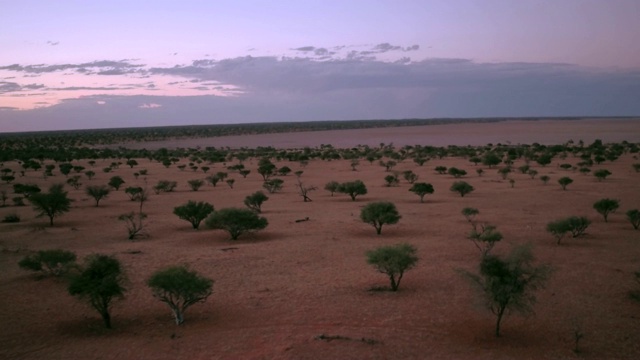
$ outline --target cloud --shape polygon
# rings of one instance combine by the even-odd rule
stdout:
[[[55,46],[59,44],[59,42],[58,41],[54,42],[55,41],[48,41],[46,42],[48,45]]]
[[[104,71],[117,69],[123,71],[127,69],[131,72],[133,72],[137,69],[144,67],[146,65],[138,64],[132,64],[127,60],[116,61],[104,60],[85,63],[73,64],[43,65],[45,64],[29,65],[23,66],[18,64],[14,64],[5,66],[0,66],[0,70],[4,70],[29,73],[46,73],[69,70],[75,70],[79,72],[87,72],[94,68],[110,68]]]
[[[138,107],[142,109],[150,109],[159,108],[163,106],[161,104],[153,103],[146,103],[139,106]]]
[[[19,92],[24,91],[41,89],[45,87],[44,85],[40,84],[33,84],[21,85],[17,83],[13,82],[6,82],[0,81],[0,94],[12,92]]]

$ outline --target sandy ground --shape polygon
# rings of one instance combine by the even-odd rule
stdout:
[[[231,241],[223,231],[202,229],[197,231],[171,213],[173,208],[189,200],[210,201],[217,209],[241,205],[245,196],[262,188],[256,159],[245,162],[252,173],[245,179],[234,173],[235,187],[207,185],[197,192],[188,191],[187,180],[206,177],[202,172],[182,171],[143,159],[137,168],[121,167],[108,175],[98,170],[96,178],[83,184],[105,184],[112,175],[122,175],[127,186],[144,185],[143,178],[134,179],[133,173],[143,167],[150,170],[146,182],[153,186],[160,178],[178,181],[176,192],[154,195],[146,203],[149,237],[133,242],[127,240],[125,227],[115,217],[137,208],[122,191],[114,192],[98,206],[80,190],[68,189],[74,201],[72,211],[59,218],[52,229],[28,207],[0,207],[0,218],[13,211],[21,214],[22,223],[0,225],[0,319],[0,358],[7,359],[437,359],[636,359],[640,357],[640,304],[629,299],[628,292],[640,287],[633,279],[632,272],[640,270],[640,231],[634,231],[623,215],[630,208],[640,208],[639,176],[630,165],[639,161],[628,154],[616,161],[593,167],[609,169],[614,175],[600,183],[592,176],[559,169],[557,159],[548,167],[533,167],[552,178],[548,185],[522,174],[512,174],[516,187],[499,177],[495,169],[485,168],[485,176],[475,176],[475,165],[460,157],[431,160],[421,167],[405,160],[393,170],[412,170],[436,189],[422,204],[405,181],[397,187],[384,187],[385,168],[365,161],[353,172],[347,161],[312,161],[302,169],[298,163],[278,162],[303,172],[302,182],[322,188],[327,181],[363,180],[370,192],[353,203],[347,196],[320,190],[311,193],[313,202],[305,203],[296,191],[294,175],[286,176],[282,193],[270,194],[262,213],[270,222],[268,229]],[[471,228],[459,212],[466,206],[480,209],[479,220],[495,224],[505,237],[493,250],[502,255],[518,244],[532,243],[538,261],[551,264],[556,269],[546,289],[539,292],[535,316],[524,318],[512,314],[503,321],[503,338],[493,337],[494,316],[481,307],[477,295],[455,269],[474,270],[481,256],[466,236]],[[97,313],[84,303],[68,295],[63,280],[38,278],[16,266],[18,261],[32,250],[62,248],[74,251],[81,257],[95,252],[116,255],[123,263],[128,274],[127,296],[112,306],[113,330],[105,330]],[[184,326],[175,326],[167,306],[154,299],[144,281],[158,268],[182,263],[215,280],[214,293],[207,302],[188,309]],[[398,293],[368,291],[371,287],[387,285],[387,278],[366,264],[364,253],[380,245],[406,242],[417,246],[420,262],[406,274]],[[378,237],[372,227],[359,221],[359,209],[370,201],[393,200],[403,217],[398,224],[385,227]],[[585,238],[568,239],[559,247],[545,229],[546,222],[570,215],[584,215],[593,221]],[[467,169],[466,179],[477,190],[463,198],[447,189],[455,179],[432,170],[439,165]],[[621,199],[621,208],[605,223],[591,205],[602,197]],[[43,181],[40,173],[30,173],[16,181],[45,185],[66,180],[61,174]],[[575,323],[585,335],[579,356],[572,351]],[[576,180],[564,192],[556,182],[563,175]],[[597,129],[579,138],[606,138],[606,129]],[[351,338],[328,341],[315,339],[321,334]],[[529,131],[509,123],[514,136]],[[570,157],[561,162],[577,163],[580,159]],[[218,163],[209,172],[226,170]],[[97,162],[96,170],[109,164]],[[306,216],[310,221],[295,223]],[[550,142],[541,136],[537,142]]]

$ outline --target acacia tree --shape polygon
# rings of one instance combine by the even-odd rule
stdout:
[[[197,230],[202,220],[204,220],[208,215],[214,211],[214,206],[206,202],[197,202],[189,200],[186,204],[174,208],[173,213],[181,219],[185,220],[191,223],[192,227]]]
[[[414,193],[420,197],[420,201],[422,204],[424,196],[428,194],[433,194],[434,190],[433,186],[431,184],[423,182],[417,182],[419,183],[414,183],[410,189],[408,190]]]
[[[332,197],[336,191],[337,192],[340,185],[337,181],[331,181],[326,184],[325,183],[324,189],[330,192],[331,194]]]
[[[567,218],[561,219],[554,221],[548,223],[546,227],[547,231],[556,237],[557,243],[559,245],[562,239],[567,233],[571,233],[573,238],[577,237],[582,236],[590,224],[592,222],[585,217],[572,216]]]
[[[616,211],[619,207],[620,200],[605,198],[600,200],[593,204],[593,208],[604,217],[605,222],[608,222],[608,215]]]
[[[107,197],[110,192],[110,188],[104,185],[91,185],[93,186],[88,186],[86,187],[86,191],[87,195],[93,197],[96,202],[96,207],[100,206],[99,205],[100,200]]]
[[[36,193],[31,195],[29,199],[35,209],[38,213],[37,217],[46,216],[50,219],[50,226],[53,226],[53,219],[69,211],[70,209],[71,200],[67,196],[67,192],[63,190],[63,184],[53,184],[50,188],[48,193]]]
[[[401,218],[394,204],[390,202],[380,201],[382,202],[376,202],[370,203],[363,207],[361,211],[360,217],[363,222],[371,224],[376,229],[376,233],[380,236],[383,225],[388,224],[396,224]]]
[[[308,194],[311,191],[317,190],[317,187],[313,186],[308,186],[304,185],[298,178],[297,185],[300,196],[302,196],[304,202],[310,202],[312,201]]]
[[[574,181],[571,178],[567,177],[563,177],[559,179],[558,182],[561,186],[563,190],[566,190],[566,187]]]
[[[111,318],[109,310],[111,303],[115,298],[122,297],[126,290],[123,286],[124,280],[124,274],[120,262],[114,257],[106,255],[97,254],[86,257],[86,264],[82,269],[80,273],[72,278],[67,291],[72,295],[87,300],[92,307],[100,313],[104,322],[106,328],[111,328]]]
[[[269,199],[262,191],[256,191],[256,192],[250,195],[246,196],[244,200],[244,204],[250,209],[258,213],[261,213],[261,207],[263,203]]]
[[[365,184],[360,180],[356,180],[351,182],[346,182],[340,183],[337,189],[337,192],[347,194],[351,197],[352,201],[355,201],[357,196],[367,194],[367,189]]]
[[[627,218],[632,225],[635,230],[636,228],[636,230],[640,228],[640,210],[636,209],[631,209],[626,212]]]
[[[266,228],[268,224],[267,218],[260,217],[253,211],[248,209],[234,208],[225,208],[211,214],[205,221],[206,226],[213,229],[221,229],[227,231],[231,237],[232,240],[237,240],[240,235],[247,232],[260,230]]]
[[[415,254],[416,248],[408,244],[398,244],[390,246],[383,246],[367,252],[367,263],[374,266],[378,272],[388,275],[391,287],[391,291],[397,291],[398,288],[405,272],[414,267],[419,259]]]
[[[125,182],[120,176],[114,176],[112,177],[111,177],[108,183],[108,185],[112,187],[117,191],[118,191],[122,184],[126,183]]]
[[[473,186],[464,181],[455,181],[450,188],[450,191],[457,192],[463,197],[474,190]]]
[[[205,302],[212,292],[212,288],[214,281],[189,270],[183,266],[173,266],[157,271],[148,279],[147,284],[152,290],[154,297],[167,304],[172,310],[176,324],[181,325],[184,321],[184,313],[186,309],[195,304],[201,302]]]
[[[467,271],[462,271],[472,282],[484,296],[486,307],[496,316],[495,335],[499,337],[502,318],[508,310],[521,313],[526,315],[532,313],[532,308],[536,300],[534,292],[539,289],[544,288],[546,282],[549,277],[551,270],[548,265],[533,266],[534,257],[531,252],[530,246],[516,247],[505,259],[495,255],[488,255],[482,258],[478,275]]]

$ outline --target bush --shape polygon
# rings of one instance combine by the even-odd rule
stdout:
[[[399,184],[399,180],[397,174],[389,174],[391,175],[386,175],[384,179],[387,187],[396,186]]]
[[[337,192],[338,189],[340,185],[338,182],[334,181],[331,181],[324,185],[326,186],[323,188],[331,193],[331,196],[333,196],[335,192]]]
[[[60,276],[65,274],[75,265],[76,257],[75,253],[59,249],[54,250],[42,250],[23,258],[18,264],[22,268],[28,270],[40,272],[46,275],[53,276]]]
[[[261,207],[263,203],[269,199],[262,191],[256,191],[256,192],[250,195],[246,196],[244,200],[244,204],[250,209],[258,213],[261,213]]]
[[[465,219],[473,225],[475,222],[474,220],[475,216],[479,214],[479,210],[475,208],[467,207],[466,206],[461,212]]]
[[[412,245],[406,244],[399,244],[391,246],[385,246],[366,252],[367,263],[374,266],[376,270],[389,276],[390,283],[392,292],[397,290],[405,272],[413,268],[419,259],[415,254],[417,250]]]
[[[205,302],[212,292],[213,280],[201,276],[194,271],[189,271],[185,266],[176,266],[157,271],[148,279],[147,284],[152,290],[154,297],[165,303],[171,308],[177,325],[181,325],[184,321],[184,313],[186,309],[195,304],[201,302]]]
[[[572,237],[575,238],[583,235],[591,222],[585,217],[572,216],[567,218],[554,221],[547,223],[546,230],[550,233],[555,236],[557,240],[557,244],[560,244],[563,237],[566,233],[571,233]]]
[[[6,215],[5,215],[2,221],[4,223],[16,223],[20,222],[21,219],[19,215],[15,213],[11,213]]]
[[[601,169],[594,172],[594,176],[596,176],[599,182],[600,181],[604,180],[613,173],[605,169]]]
[[[608,222],[608,215],[616,211],[619,207],[619,200],[613,199],[605,198],[600,200],[593,204],[593,208],[604,217],[605,222]]]
[[[117,191],[118,191],[122,184],[126,183],[125,182],[120,176],[114,176],[112,177],[111,177],[108,183],[108,185],[112,187]]]
[[[469,235],[469,239],[472,240],[476,247],[479,249],[483,256],[487,256],[492,249],[498,241],[502,240],[503,236],[500,232],[497,231],[495,226],[487,224],[486,225],[482,225],[478,228],[476,224],[472,222],[473,226],[473,229]]]
[[[175,188],[177,186],[177,182],[175,181],[161,180],[153,187],[154,192],[158,194],[161,192],[172,192]]]
[[[640,226],[640,210],[636,209],[631,209],[633,210],[629,210],[626,212],[627,218],[630,222],[632,224],[633,228],[637,230]]]
[[[462,271],[472,282],[484,297],[486,306],[496,316],[495,335],[500,337],[500,326],[503,315],[512,311],[528,314],[532,313],[532,307],[535,303],[534,291],[543,288],[551,273],[550,267],[546,265],[535,266],[531,265],[534,259],[529,246],[522,246],[514,249],[507,258],[503,259],[494,255],[488,255],[482,258],[480,265],[479,274],[474,274],[467,271]]]
[[[190,222],[193,228],[197,230],[202,220],[203,220],[210,214],[214,211],[214,206],[206,202],[201,202],[189,201],[185,204],[174,208],[173,213],[179,217],[179,218]]]
[[[118,220],[125,222],[126,227],[128,232],[128,239],[133,240],[138,237],[143,236],[143,231],[145,225],[143,221],[148,216],[144,213],[140,212],[136,213],[131,211],[130,213],[122,214],[118,216]]]
[[[447,167],[443,166],[436,166],[434,170],[440,174],[441,174],[441,175],[446,173],[447,169]]]
[[[41,188],[37,185],[31,184],[14,184],[13,187],[14,193],[21,195],[28,199],[31,195],[36,194],[41,192]]]
[[[413,183],[412,187],[408,190],[414,193],[420,197],[420,201],[422,204],[423,200],[423,199],[426,194],[432,194],[434,193],[434,189],[432,185],[428,183],[420,182],[418,183]]]
[[[458,182],[454,182],[450,188],[450,191],[457,192],[463,197],[474,190],[474,187],[464,181],[456,181]]]
[[[266,228],[268,224],[267,218],[259,217],[255,212],[248,209],[232,208],[225,208],[213,213],[205,220],[206,226],[212,229],[221,229],[227,231],[231,237],[232,240],[237,240],[240,235],[247,232],[260,230]]]
[[[340,184],[337,189],[337,192],[347,194],[351,197],[352,201],[355,201],[358,195],[363,195],[367,194],[367,189],[365,184],[360,180],[356,180],[351,182],[344,182]]]
[[[87,186],[86,189],[86,194],[94,198],[96,202],[96,207],[100,206],[99,205],[100,200],[107,197],[110,192],[110,190],[107,186],[103,185],[95,185],[93,186]]]
[[[100,313],[104,322],[106,328],[111,328],[111,318],[109,310],[112,300],[122,296],[126,290],[123,286],[124,276],[121,264],[115,257],[97,254],[86,257],[86,264],[82,269],[79,275],[72,278],[67,291],[72,295],[87,300],[92,307]]]
[[[198,191],[200,187],[201,187],[204,185],[204,181],[199,179],[188,180],[188,184],[192,191]]]
[[[410,170],[407,170],[403,172],[403,177],[408,183],[413,184],[417,181],[418,177],[418,175],[414,173],[414,172]]]
[[[571,178],[567,177],[563,177],[559,179],[558,182],[561,186],[563,190],[566,190],[566,187],[574,181]]]
[[[399,221],[401,217],[398,212],[394,203],[381,201],[382,202],[376,202],[370,203],[363,207],[361,211],[360,217],[363,222],[371,224],[376,229],[376,233],[380,236],[382,227],[385,224],[395,224]]]
[[[542,181],[544,185],[546,185],[550,179],[550,177],[546,175],[542,175],[541,177],[540,175],[540,180]]]
[[[466,175],[468,173],[464,170],[453,167],[452,167],[447,170],[447,173],[455,178],[459,178]]]
[[[46,216],[50,219],[50,226],[53,226],[53,219],[69,211],[70,209],[71,200],[67,196],[67,192],[63,191],[63,184],[56,184],[51,186],[48,193],[39,193],[31,195],[30,200],[34,208],[38,213],[37,217]]]
[[[268,179],[264,181],[263,186],[269,193],[275,193],[281,190],[284,182],[282,179],[276,178],[272,178],[274,179]]]

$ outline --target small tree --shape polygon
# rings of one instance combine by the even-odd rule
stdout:
[[[75,190],[79,189],[82,184],[80,181],[81,176],[77,175],[75,175],[68,179],[67,180],[67,184],[74,188]]]
[[[574,239],[575,238],[583,235],[591,222],[585,217],[572,216],[567,218],[561,219],[554,221],[548,223],[546,227],[547,231],[556,237],[557,242],[558,246],[565,234],[570,233]]]
[[[396,174],[388,174],[390,175],[386,175],[384,179],[386,183],[385,185],[388,187],[395,186],[397,186],[399,183],[398,175]]]
[[[138,162],[134,159],[129,159],[128,161],[127,159],[126,165],[130,166],[130,168],[132,168],[137,165],[138,165]]]
[[[186,204],[174,208],[173,213],[181,219],[185,220],[191,223],[192,227],[197,230],[202,220],[203,220],[210,214],[214,211],[214,206],[206,202],[197,202],[189,200]]]
[[[147,284],[152,290],[154,297],[165,303],[171,308],[177,325],[181,325],[184,321],[184,313],[186,309],[195,304],[201,302],[205,302],[211,294],[214,281],[189,270],[183,266],[173,266],[157,271],[148,279]]]
[[[147,214],[140,212],[136,213],[131,211],[130,213],[122,214],[117,219],[124,222],[128,231],[128,239],[133,240],[143,235],[145,225],[143,220],[147,218]]]
[[[539,289],[544,288],[546,282],[549,277],[551,270],[549,266],[545,265],[533,266],[534,259],[529,246],[522,246],[514,249],[509,256],[503,259],[495,255],[488,255],[482,258],[478,275],[467,271],[462,271],[472,282],[484,296],[487,308],[496,316],[495,335],[500,337],[500,329],[501,321],[507,310],[518,312],[526,315],[533,313],[532,308],[536,300],[534,292]]]
[[[326,186],[323,188],[331,193],[331,196],[333,196],[335,192],[337,192],[338,189],[340,185],[338,182],[334,181],[331,181],[324,185]]]
[[[367,194],[367,189],[365,184],[360,180],[356,180],[351,182],[345,182],[341,183],[338,187],[337,192],[347,194],[351,197],[352,201],[355,201],[357,196]]]
[[[53,276],[60,276],[66,274],[68,270],[74,266],[76,259],[75,253],[59,249],[53,250],[42,250],[27,256],[20,260],[18,264],[21,268],[28,270],[41,272],[46,275]]]
[[[125,290],[123,286],[124,280],[124,275],[121,264],[115,257],[97,254],[86,257],[86,264],[78,275],[72,278],[68,288],[69,293],[82,299],[87,299],[90,305],[101,314],[106,328],[111,328],[111,318],[109,310],[112,300],[119,297],[123,297]]]
[[[629,210],[626,212],[627,218],[632,225],[635,230],[636,228],[636,230],[640,228],[640,210],[636,209],[631,209],[633,210]]]
[[[411,170],[407,170],[403,172],[403,177],[408,183],[413,184],[417,181],[419,176],[416,174]]]
[[[367,263],[374,266],[376,270],[389,276],[391,287],[391,291],[397,291],[398,288],[405,272],[413,268],[419,259],[416,255],[416,248],[408,244],[396,244],[398,245],[384,246],[367,252]]]
[[[261,207],[263,203],[269,199],[262,191],[256,191],[256,192],[250,195],[246,196],[244,200],[244,204],[250,209],[258,213],[261,213]]]
[[[475,227],[475,216],[479,215],[479,210],[475,208],[467,207],[465,207],[461,212],[465,219]]]
[[[474,187],[464,181],[455,181],[450,188],[450,191],[457,192],[463,197],[474,190]]]
[[[376,202],[370,203],[363,207],[361,211],[360,217],[363,222],[371,224],[376,229],[376,233],[380,236],[382,227],[385,224],[396,224],[401,218],[394,204],[390,202],[380,201],[382,202]]]
[[[264,180],[263,187],[270,193],[275,193],[281,190],[284,182],[282,179],[277,178],[273,178],[265,181]]]
[[[201,186],[204,185],[204,181],[199,179],[188,180],[188,184],[192,191],[198,191]]]
[[[447,167],[443,166],[436,166],[434,170],[440,174],[441,174],[441,175],[446,173],[447,169]]]
[[[614,212],[618,209],[620,205],[620,200],[605,198],[600,200],[593,204],[593,208],[604,217],[605,222],[608,222],[608,215]]]
[[[95,172],[91,170],[89,170],[84,173],[89,180],[90,180],[95,176]]]
[[[497,231],[495,226],[487,224],[485,224],[478,226],[472,222],[473,228],[470,234],[469,233],[469,238],[480,251],[482,254],[482,256],[487,256],[492,249],[498,241],[502,240],[503,236],[500,232]]]
[[[255,212],[248,209],[234,208],[225,208],[211,214],[205,221],[207,227],[214,229],[221,229],[227,231],[231,237],[232,240],[237,240],[240,235],[247,232],[260,230],[266,228],[268,224],[267,218],[259,217]]]
[[[605,179],[612,174],[609,170],[603,169],[601,169],[594,172],[594,176],[598,179],[598,181],[606,180]]]
[[[574,181],[571,178],[567,177],[563,177],[559,179],[558,182],[561,186],[563,190],[566,190],[566,187]]]
[[[221,180],[217,175],[211,175],[207,177],[206,178],[207,182],[209,183],[214,187],[216,187],[218,182]]]
[[[298,178],[297,186],[298,186],[300,196],[302,196],[304,202],[310,202],[312,201],[310,197],[309,198],[308,193],[317,189],[317,187],[313,186],[308,186],[304,185]]]
[[[464,170],[453,167],[452,167],[447,170],[447,173],[455,178],[459,178],[466,175],[468,173]]]
[[[95,185],[91,186],[87,186],[86,189],[86,194],[92,197],[93,197],[96,202],[96,207],[98,207],[101,199],[105,198],[109,195],[110,191],[109,187],[108,187],[104,185]]]
[[[177,182],[175,181],[161,180],[153,187],[154,192],[158,194],[161,192],[172,192],[175,188],[177,186]]]
[[[550,177],[546,175],[542,175],[541,177],[540,175],[540,179],[543,183],[545,185],[549,182],[550,178]]]
[[[114,176],[112,177],[111,177],[108,183],[108,185],[112,187],[117,191],[118,191],[122,184],[126,183],[125,182],[120,176]]]
[[[434,193],[434,189],[432,185],[428,183],[422,182],[418,182],[420,183],[414,183],[410,189],[408,190],[414,193],[420,197],[420,202],[422,203],[425,195]]]
[[[48,193],[35,193],[30,196],[30,201],[35,209],[38,213],[37,217],[46,216],[50,219],[50,226],[53,226],[53,219],[69,211],[70,209],[71,200],[67,196],[67,192],[63,190],[63,184],[56,184],[51,186]]]

